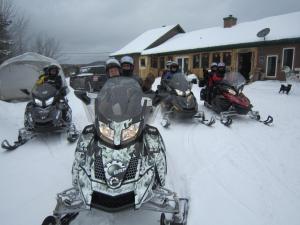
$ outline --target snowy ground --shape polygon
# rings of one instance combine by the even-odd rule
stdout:
[[[255,82],[245,88],[245,92],[252,101],[253,105],[266,117],[269,112],[274,118],[274,125],[270,127],[246,118],[237,118],[230,129],[217,122],[212,128],[188,121],[179,122],[174,120],[168,129],[163,129],[159,124],[162,115],[157,112],[154,124],[159,127],[167,147],[168,169],[168,182],[167,186],[191,199],[189,219],[189,225],[300,225],[300,154],[299,150],[300,140],[300,84],[295,84],[289,96],[277,94],[280,84],[276,81]],[[0,151],[0,212],[1,224],[10,225],[38,225],[54,210],[56,193],[71,186],[71,168],[75,146],[67,143],[65,135],[48,135],[31,141],[13,152]],[[142,224],[159,224],[159,214],[151,213],[144,211],[129,211],[113,214],[104,213],[94,210],[87,213],[83,213],[71,224]],[[0,102],[0,135],[1,139],[7,138],[11,141],[16,138],[18,128],[22,127],[25,103],[12,103]],[[69,97],[75,123],[80,130],[88,123],[81,103],[71,93]],[[194,93],[198,98],[199,94],[198,87],[194,86]],[[203,108],[202,102],[199,107],[206,111],[209,116],[214,114]]]

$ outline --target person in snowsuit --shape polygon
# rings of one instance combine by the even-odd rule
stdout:
[[[226,71],[226,66],[223,62],[219,62],[221,63],[218,63],[218,70],[219,76],[223,79],[225,75]]]
[[[225,64],[223,63],[219,63],[219,64],[215,63],[212,63],[211,68],[211,72],[210,72],[208,77],[207,92],[207,97],[206,101],[210,104],[211,104],[211,101],[216,94],[217,94],[216,91],[215,87],[216,85],[217,84],[223,80],[225,73]],[[220,65],[220,67],[218,66]],[[220,70],[218,69],[220,68]]]
[[[57,65],[53,64],[49,66],[44,68],[43,71],[44,72],[43,74],[39,76],[39,78],[36,83],[37,84],[39,85],[44,83],[48,83],[52,85],[57,89],[60,90],[63,86],[63,82],[61,77],[59,74],[60,69]]]
[[[167,64],[168,67],[167,70],[168,70],[167,73],[166,73],[162,76],[162,80],[168,80],[172,78],[174,74],[178,72],[179,68],[179,66],[177,62],[173,61]]]
[[[59,75],[60,69],[57,65],[53,64],[50,65],[50,66],[43,68],[43,74],[39,76],[39,78],[35,84],[40,85],[46,83],[53,85],[58,91],[59,89],[59,95],[56,97],[55,102],[59,102],[58,108],[59,107],[62,111],[62,116],[65,121],[67,121],[71,120],[70,113],[70,107],[68,104],[68,100],[64,97],[67,95],[66,86],[63,85],[62,77]]]
[[[161,78],[161,83],[160,87],[162,90],[166,90],[166,83],[170,81],[168,80],[171,80],[174,74],[178,72],[179,68],[179,66],[177,62],[173,61],[167,63],[167,70],[168,70]]]
[[[134,69],[134,62],[132,57],[128,56],[125,56],[121,58],[120,63],[121,61],[122,76],[125,76],[130,77],[138,81],[138,82],[142,87],[143,82],[141,78],[133,73]]]

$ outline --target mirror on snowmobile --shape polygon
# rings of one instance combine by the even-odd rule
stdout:
[[[91,103],[91,99],[88,97],[86,92],[84,91],[79,91],[75,90],[74,92],[75,96],[81,100],[85,105],[87,105]]]
[[[99,96],[98,95],[97,93],[87,92],[86,91],[86,95],[91,99],[95,99]]]
[[[20,89],[21,92],[28,96],[30,96],[30,93],[28,89]]]
[[[152,99],[148,97],[142,97],[141,102],[141,106],[145,106],[144,105],[146,101],[146,106],[149,107],[153,106],[152,105]]]
[[[197,84],[197,79],[195,78],[191,80],[192,85],[193,84]]]

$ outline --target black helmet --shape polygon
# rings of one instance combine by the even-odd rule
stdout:
[[[46,72],[47,70],[47,74],[51,75],[55,75],[54,76],[59,74],[60,69],[57,65],[53,64],[51,64],[51,65],[47,67]],[[51,74],[51,71],[54,70],[56,71],[55,74]]]

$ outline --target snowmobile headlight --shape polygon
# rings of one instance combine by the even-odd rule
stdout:
[[[177,94],[177,95],[182,96],[183,96],[184,92],[180,90],[176,89],[175,90]]]
[[[40,100],[36,98],[34,98],[35,105],[36,104],[39,106],[43,106],[43,102]]]
[[[236,92],[235,91],[231,89],[227,89],[228,93],[233,94],[231,95],[236,95]]]
[[[48,100],[46,100],[45,104],[46,102],[46,106],[48,106],[52,104],[54,100],[54,97],[49,98]]]
[[[187,89],[185,93],[187,97],[189,95],[191,94],[191,90],[189,88],[188,91]]]
[[[122,141],[127,141],[127,140],[135,138],[139,130],[140,124],[140,122],[136,123],[135,123],[129,126],[127,129],[123,129],[122,132]]]
[[[114,130],[113,130],[106,124],[99,121],[99,129],[101,134],[106,138],[112,141],[114,140]]]

